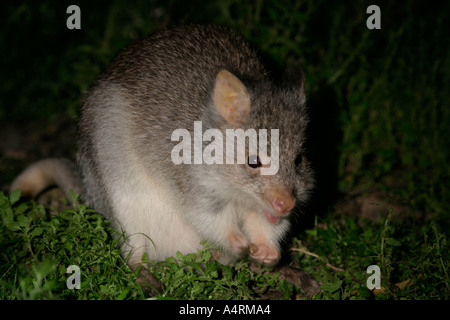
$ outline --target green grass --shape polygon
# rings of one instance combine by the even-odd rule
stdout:
[[[384,220],[377,223],[367,221],[363,227],[357,225],[354,219],[346,218],[338,222],[331,218],[325,219],[326,229],[318,228],[306,231],[311,235],[303,240],[307,245],[307,249],[312,251],[319,255],[320,259],[312,258],[308,256],[300,257],[302,264],[306,270],[315,275],[317,280],[323,281],[322,287],[323,291],[315,298],[324,299],[445,299],[450,298],[449,289],[449,279],[448,271],[450,258],[446,236],[443,231],[434,224],[412,228],[400,222],[391,221],[389,214]],[[366,282],[370,275],[365,272],[369,265],[376,265],[380,267],[381,273],[381,286],[386,290],[382,293],[368,291]],[[335,271],[329,267],[327,263],[343,270]],[[398,285],[407,281],[412,281],[406,286]]]
[[[138,273],[131,271],[121,257],[118,243],[123,234],[110,228],[108,221],[82,204],[75,205],[75,209],[65,209],[56,215],[50,215],[42,205],[37,205],[32,202],[19,202],[20,191],[16,191],[7,196],[0,192],[0,253],[0,299],[141,299],[151,297],[135,281]],[[242,262],[232,266],[223,266],[212,260],[210,251],[206,247],[197,254],[180,255],[162,262],[149,262],[150,268],[164,284],[164,290],[154,298],[201,299],[252,299],[271,288],[281,288],[286,298],[293,294],[295,288],[274,275],[251,271],[247,262]],[[81,289],[70,289],[66,282],[73,273],[67,273],[67,268],[73,264],[80,268]]]
[[[107,221],[100,215],[90,210],[83,205],[78,205],[76,209],[66,209],[55,215],[50,215],[42,205],[37,205],[32,202],[17,202],[19,193],[15,192],[8,197],[0,192],[1,238],[0,282],[1,284],[0,299],[103,299],[136,298],[143,297],[143,293],[135,283],[135,276],[122,261],[119,248]],[[65,272],[70,265],[78,265],[81,271],[81,290],[68,290],[66,283],[71,274]]]
[[[311,113],[311,155],[317,170],[319,207],[307,210],[318,214],[314,222],[295,234],[291,244],[300,266],[320,281],[322,292],[312,299],[449,299],[449,275],[450,185],[450,46],[447,23],[450,3],[434,5],[426,1],[377,1],[382,10],[382,30],[370,31],[365,26],[367,1],[258,1],[244,2],[235,0],[199,2],[165,1],[129,2],[118,0],[107,2],[82,2],[82,31],[70,32],[65,29],[65,3],[48,1],[1,4],[0,47],[9,49],[3,52],[0,94],[0,121],[16,123],[33,119],[50,122],[62,113],[75,119],[83,96],[116,52],[130,42],[168,24],[190,22],[217,23],[235,28],[257,47],[272,65],[290,71],[303,70]],[[135,282],[136,276],[121,258],[114,232],[103,217],[81,205],[74,209],[64,209],[59,215],[49,215],[49,209],[31,202],[17,201],[17,194],[0,194],[1,220],[0,229],[0,299],[141,299],[149,297]],[[151,266],[166,285],[161,297],[195,299],[251,299],[260,296],[271,287],[279,288],[284,298],[291,299],[302,291],[272,275],[254,273],[245,261],[233,267],[223,267],[208,259],[208,251],[204,250],[196,257],[190,255]],[[337,209],[335,205],[339,194],[358,194],[362,199],[375,193],[380,195],[380,202],[390,204],[378,220],[363,220],[355,209]],[[6,185],[23,168],[14,166],[17,161],[3,154],[0,158],[0,185]],[[378,265],[381,269],[383,293],[371,292],[366,287],[368,265]],[[66,268],[73,264],[80,266],[82,273],[82,290],[68,290]]]
[[[151,297],[135,282],[137,274],[131,271],[121,257],[118,241],[123,234],[110,228],[109,223],[100,215],[78,203],[75,209],[65,209],[56,215],[50,215],[44,206],[28,202],[18,202],[20,193],[15,192],[7,196],[0,192],[0,217],[2,221],[0,232],[0,299],[142,299]],[[391,220],[391,211],[384,221],[374,222],[366,221],[363,227],[357,226],[355,219],[345,218],[339,221],[329,217],[309,229],[299,238],[293,240],[291,249],[302,268],[314,276],[320,284],[321,292],[311,299],[446,299],[450,297],[448,288],[450,281],[448,270],[450,252],[445,233],[435,224],[412,228]],[[180,255],[162,262],[149,262],[150,270],[163,282],[164,288],[161,294],[153,297],[163,299],[256,299],[271,289],[280,291],[278,298],[293,299],[303,290],[279,278],[277,273],[253,272],[245,260],[233,266],[223,266],[212,260],[207,246],[196,254]],[[367,289],[366,282],[369,276],[366,272],[368,265],[378,265],[381,270],[383,292],[375,294]],[[81,271],[81,290],[69,289],[65,283],[71,274],[66,272],[69,265],[78,265]]]

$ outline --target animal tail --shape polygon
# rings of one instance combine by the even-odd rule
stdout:
[[[72,201],[70,194],[70,189],[76,194],[82,193],[81,180],[75,163],[67,159],[61,158],[47,158],[34,163],[28,167],[18,176],[14,180],[10,187],[10,191],[21,189],[23,197],[35,198],[40,193],[50,186],[56,186],[61,189],[69,201]]]

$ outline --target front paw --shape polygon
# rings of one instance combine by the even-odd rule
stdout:
[[[249,244],[245,237],[241,234],[232,232],[229,236],[228,239],[230,245],[231,251],[236,257],[242,257],[247,254],[248,250]]]
[[[255,260],[267,266],[272,266],[276,264],[279,260],[280,258],[280,254],[278,250],[273,246],[269,244],[257,244],[251,243],[250,246],[250,257]]]

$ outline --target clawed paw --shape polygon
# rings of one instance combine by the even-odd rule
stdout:
[[[252,243],[251,245],[250,243],[250,257],[255,260],[264,264],[264,265],[271,266],[277,263],[280,258],[280,255],[278,251],[274,246],[266,244],[256,244]]]

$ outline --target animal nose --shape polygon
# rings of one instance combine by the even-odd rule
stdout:
[[[272,204],[273,209],[278,213],[285,215],[289,213],[295,206],[296,202],[296,199],[291,195],[286,192],[282,191],[277,191],[275,196],[273,197]]]

